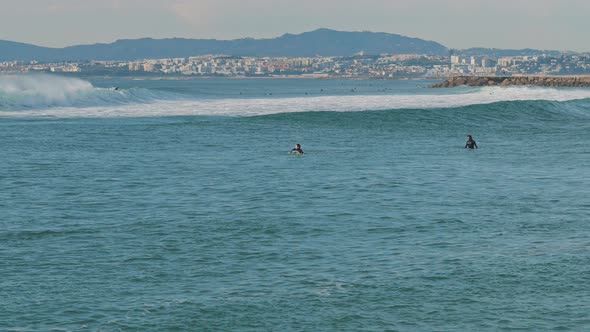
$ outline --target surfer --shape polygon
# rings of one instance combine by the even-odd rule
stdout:
[[[290,154],[304,154],[303,149],[302,151],[301,146],[300,144],[296,144],[294,148],[290,151]]]
[[[465,145],[465,148],[474,149],[474,148],[477,149],[478,147],[476,143],[473,139],[471,135],[467,135],[467,141]]]

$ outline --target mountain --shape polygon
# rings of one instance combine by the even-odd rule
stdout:
[[[249,38],[233,40],[199,39],[172,38],[166,39],[154,39],[150,38],[117,40],[113,43],[105,44],[80,45],[61,48],[50,48],[8,41],[0,41],[0,61],[12,61],[16,60],[29,61],[33,60],[42,61],[115,60],[130,60],[150,58],[184,57],[207,54],[225,54],[239,56],[350,56],[362,51],[364,54],[377,55],[383,53],[396,54],[413,53],[435,55],[448,55],[448,48],[438,43],[394,34],[369,32],[349,32],[326,29],[319,29],[314,31],[297,34],[286,34],[277,38],[267,39],[255,39]]]
[[[55,53],[55,49],[43,47],[22,43],[7,41],[0,40],[0,61],[4,61],[23,60],[27,61],[32,60],[39,58],[45,59],[46,58],[52,58]]]
[[[479,56],[483,55],[493,57],[499,57],[522,56],[537,56],[543,54],[553,56],[557,56],[564,53],[556,50],[547,50],[525,49],[506,49],[484,48],[468,48],[470,49],[458,50],[451,50],[451,52],[459,54],[465,56]]]

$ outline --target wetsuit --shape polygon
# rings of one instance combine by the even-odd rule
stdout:
[[[473,140],[468,140],[466,143],[465,148],[474,149],[474,148],[478,148],[476,142]]]
[[[304,154],[303,150],[302,149],[298,149],[294,148],[289,152],[292,153],[296,152],[300,154]]]

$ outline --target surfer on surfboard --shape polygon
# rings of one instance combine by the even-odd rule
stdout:
[[[296,144],[294,148],[290,151],[290,154],[302,154],[300,155],[304,154],[303,149],[302,151],[301,146],[300,144]]]

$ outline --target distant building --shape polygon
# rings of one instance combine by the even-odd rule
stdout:
[[[155,69],[155,64],[151,63],[147,63],[143,64],[143,70],[146,72],[151,72],[155,71],[156,67]]]
[[[139,71],[143,70],[143,63],[139,62],[130,62],[129,61],[128,66],[129,71]]]
[[[500,57],[497,62],[498,66],[510,66],[513,62],[513,58],[511,57]]]
[[[497,62],[489,58],[483,58],[481,62],[481,66],[485,68],[490,68],[495,66]]]

